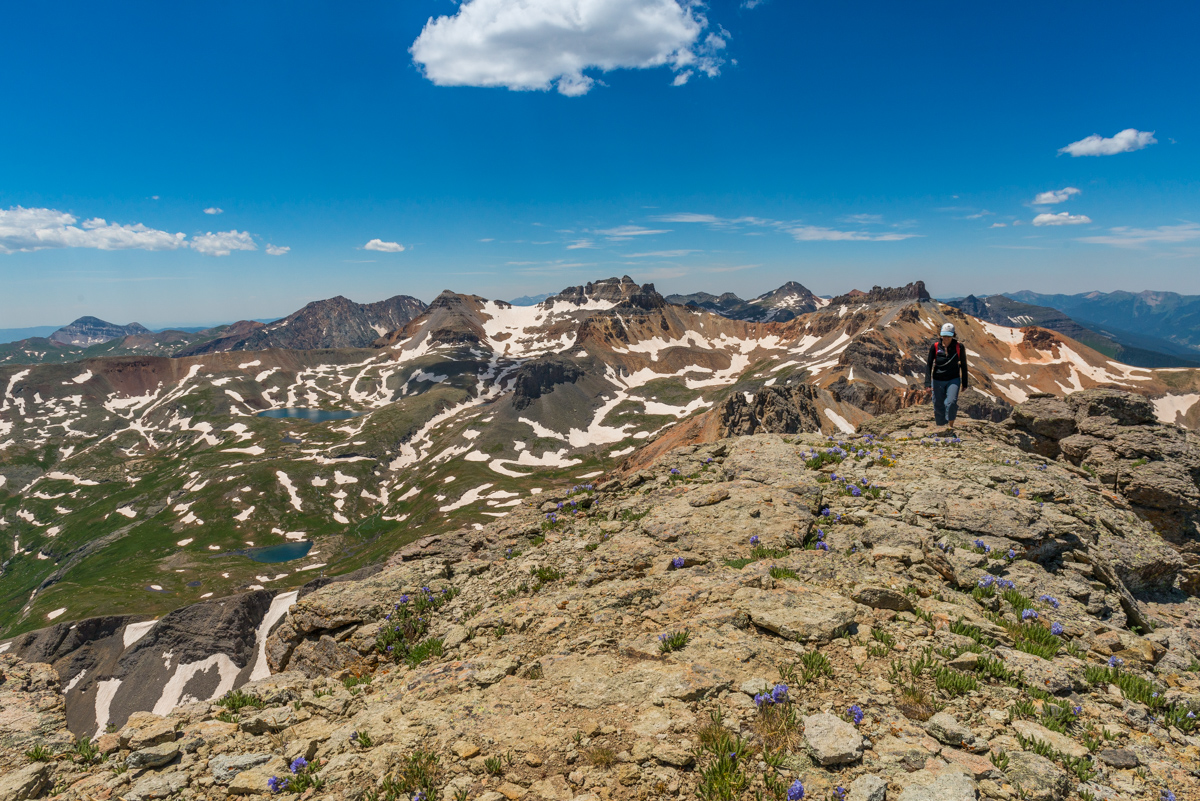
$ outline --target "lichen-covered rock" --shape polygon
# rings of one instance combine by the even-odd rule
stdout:
[[[823,766],[839,765],[854,762],[861,758],[863,750],[863,737],[855,726],[831,714],[823,713],[804,718],[804,737],[808,750],[815,762]]]
[[[1066,772],[1048,759],[1032,752],[1014,751],[1008,753],[1009,764],[1005,772],[1010,783],[1020,787],[1030,801],[1060,801],[1066,797],[1069,787],[1068,778]]]

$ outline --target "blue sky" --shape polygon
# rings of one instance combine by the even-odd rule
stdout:
[[[749,297],[794,279],[823,294],[923,278],[936,296],[1030,289],[1050,292],[1159,289],[1200,294],[1200,114],[1195,96],[1200,9],[1193,3],[922,4],[715,0],[704,6],[674,0],[408,0],[399,2],[19,4],[8,10],[0,38],[8,107],[0,138],[0,328],[62,323],[86,313],[122,322],[193,324],[281,316],[311,300],[342,294],[362,302],[408,293],[428,301],[444,288],[504,299],[622,273],[670,291],[733,291]]]

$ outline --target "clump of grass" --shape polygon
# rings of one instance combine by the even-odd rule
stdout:
[[[690,630],[684,628],[683,630],[661,634],[659,637],[660,646],[660,653],[667,654],[684,648],[687,644],[690,638]]]
[[[43,743],[37,743],[25,752],[26,758],[33,762],[45,762],[50,761],[52,755],[49,749]]]
[[[560,580],[566,575],[553,567],[534,567],[530,569],[530,575],[537,579],[540,584],[545,584]]]
[[[89,737],[85,736],[77,740],[72,750],[75,761],[85,765],[89,765],[97,763],[101,760],[101,755],[98,747],[91,741]]]
[[[500,756],[496,755],[485,758],[484,763],[485,771],[490,775],[497,776],[503,774],[503,762]]]
[[[949,625],[951,633],[969,637],[984,647],[995,647],[996,641],[984,634],[978,626],[966,623],[964,619],[960,618]]]
[[[604,746],[596,746],[584,752],[584,757],[592,767],[603,769],[609,769],[616,761],[616,753],[612,748]]]
[[[788,579],[799,580],[799,576],[793,569],[773,565],[769,569],[769,575],[774,579]]]
[[[926,721],[934,715],[937,710],[927,693],[917,685],[911,684],[902,691],[901,698],[896,707],[908,718],[919,721]]]
[[[713,722],[702,730],[701,743],[697,755],[701,763],[699,771],[700,780],[696,792],[703,801],[735,801],[741,798],[749,785],[750,779],[743,767],[749,752],[748,744],[739,736],[735,737],[720,725],[720,715],[713,715]]]
[[[371,683],[371,676],[368,674],[362,676],[354,675],[347,676],[342,680],[343,686],[353,694],[358,690],[355,689],[363,685],[367,685]]]
[[[232,690],[216,702],[219,706],[224,707],[232,712],[239,712],[242,708],[251,707],[257,709],[263,709],[266,705],[266,701],[254,695],[245,693],[240,690]]]
[[[942,666],[934,669],[933,674],[936,687],[952,696],[963,695],[978,690],[978,682],[975,676]]]
[[[775,549],[760,545],[755,545],[751,551],[751,557],[755,560],[786,558],[789,554],[788,549]]]
[[[740,570],[746,566],[756,561],[755,559],[749,558],[739,558],[735,559],[727,559],[723,561],[725,565],[737,570]]]
[[[378,793],[373,795],[371,801],[405,801],[418,796],[426,801],[438,801],[438,786],[441,782],[442,774],[438,757],[431,752],[419,750],[402,759],[396,773],[386,776],[380,784]]]
[[[227,710],[223,710],[215,715],[216,720],[227,723],[238,723],[240,720],[240,715],[231,712]]]

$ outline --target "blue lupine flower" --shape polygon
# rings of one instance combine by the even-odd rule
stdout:
[[[1051,633],[1056,636],[1060,636],[1064,633],[1064,628],[1060,622],[1054,621],[1051,626]]]
[[[821,509],[821,515],[826,517],[830,516],[831,512],[831,511],[828,507]]]
[[[682,569],[685,565],[685,561],[683,557],[677,557],[672,560],[671,565],[672,569]]]
[[[670,470],[670,474],[673,475],[679,475],[680,471],[676,468],[671,468]]]
[[[290,765],[290,769],[293,774],[297,773],[308,765],[307,761],[303,756],[299,756],[294,759]]]
[[[268,779],[268,789],[273,793],[280,793],[287,787],[287,780],[281,781],[277,776],[273,776]]]
[[[1015,550],[1010,548],[1010,549],[1006,555],[1006,558],[1013,561],[1016,557]]]
[[[856,497],[860,497],[862,493],[860,489],[856,486],[851,488],[851,492],[852,496]]]
[[[423,790],[417,790],[412,797],[412,801],[425,801],[426,795]]]
[[[995,576],[988,574],[981,577],[978,581],[978,586],[981,588],[986,588],[991,586],[996,580]]]
[[[839,786],[835,788],[834,793],[838,801],[844,801],[846,796],[847,792],[846,788]]]
[[[1022,620],[1028,620],[1032,619],[1036,620],[1038,618],[1038,614],[1035,610],[1026,608],[1022,613]]]
[[[825,534],[822,530],[818,529],[816,539],[819,541],[824,541]]]
[[[823,542],[818,542],[816,545],[816,549],[819,550],[828,551],[829,547],[827,543]]]
[[[1042,594],[1038,600],[1045,602],[1051,605],[1053,608],[1058,609],[1060,605],[1059,601],[1055,598],[1047,594]]]
[[[801,801],[805,796],[805,790],[803,785],[800,780],[797,779],[789,788],[787,792],[787,797],[788,801]]]
[[[1124,664],[1123,659],[1116,656],[1110,656],[1108,663],[1108,667],[1113,668],[1118,668]]]
[[[1081,705],[1077,705],[1073,707],[1073,713],[1076,717],[1080,715],[1082,711]]]
[[[776,684],[771,693],[772,701],[776,703],[782,703],[788,699],[788,688],[786,684]]]
[[[1176,801],[1176,797],[1174,793],[1170,790],[1162,789],[1160,797],[1161,801]]]
[[[855,725],[859,725],[863,719],[864,715],[863,710],[856,704],[850,707],[848,711]]]
[[[401,604],[405,604],[409,603],[410,597],[406,594],[401,596],[400,601]]]
[[[749,541],[752,546],[758,545],[760,541],[759,537],[756,535],[752,535]]]
[[[1194,719],[1196,716],[1194,711],[1189,711],[1186,716],[1186,717],[1190,719]]]

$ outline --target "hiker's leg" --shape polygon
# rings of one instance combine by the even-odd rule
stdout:
[[[945,405],[946,393],[948,382],[936,380],[932,380],[933,402],[933,406],[936,426],[941,427],[945,426],[947,422],[945,415]]]
[[[945,393],[945,417],[952,428],[957,414],[957,404],[960,386],[960,381],[956,379],[946,382]]]

